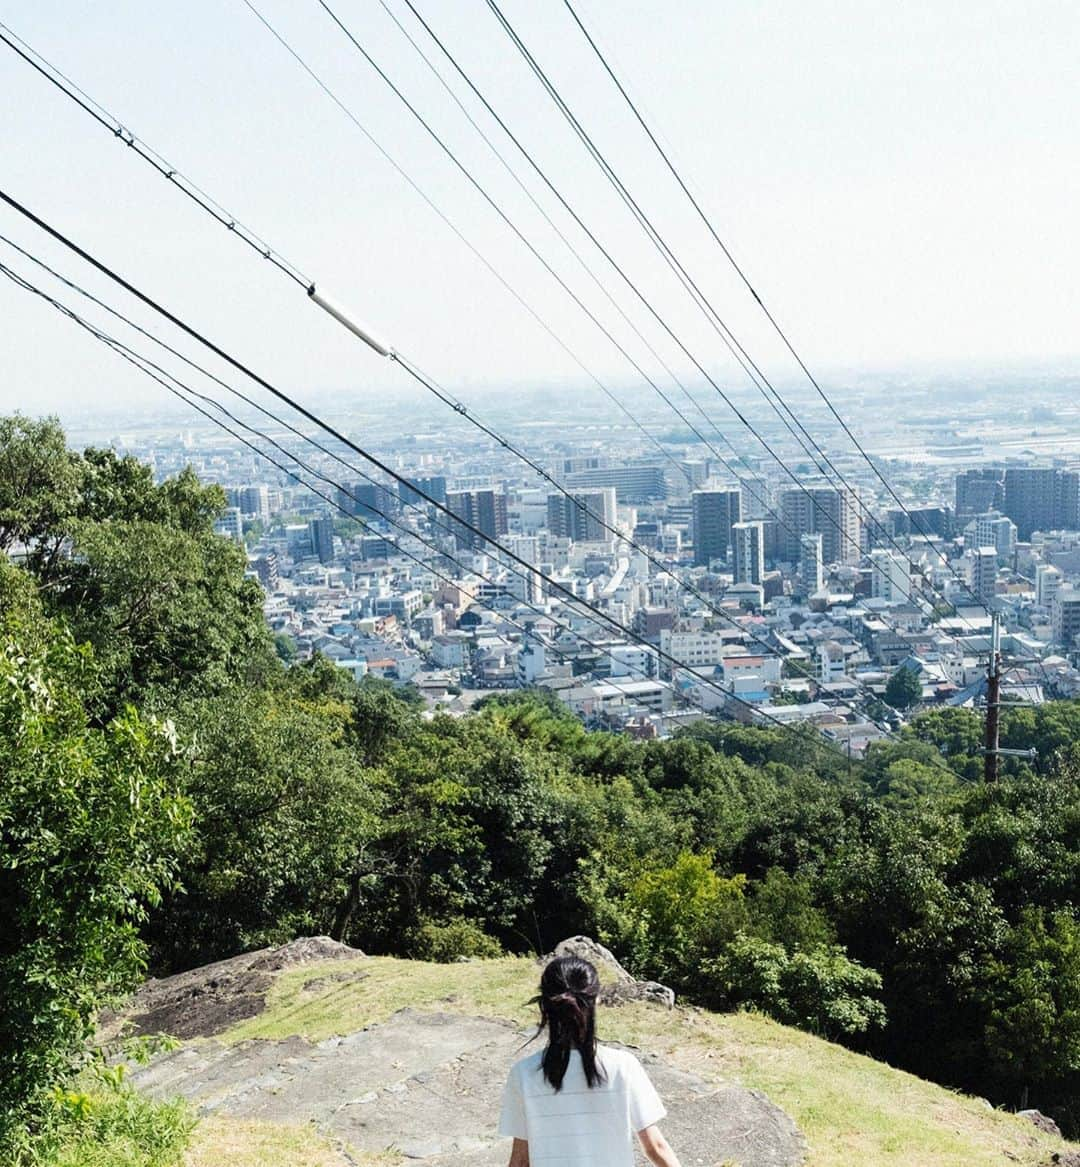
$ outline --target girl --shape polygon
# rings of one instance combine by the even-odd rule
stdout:
[[[667,1113],[639,1061],[628,1050],[598,1049],[595,1026],[595,1009],[600,986],[596,968],[586,960],[569,956],[555,959],[544,969],[538,999],[541,1015],[539,1032],[547,1029],[548,1043],[544,1050],[517,1062],[512,1068],[504,1093],[499,1132],[514,1139],[510,1167],[634,1167],[633,1137],[635,1133],[654,1167],[680,1167],[679,1161],[656,1125]]]

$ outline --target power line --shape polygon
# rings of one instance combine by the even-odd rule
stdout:
[[[528,571],[535,572],[535,567],[474,524],[456,514],[446,505],[428,495],[412,482],[319,417],[300,403],[121,276],[4,191],[0,189],[0,199],[25,218],[138,300],[254,382],[395,481],[413,491],[459,526],[484,541]],[[619,623],[614,617],[582,598],[561,582],[538,573],[551,589],[560,593],[574,604],[587,610],[621,634],[650,649],[675,669],[686,670],[688,666],[663,649],[649,643],[646,638]],[[791,727],[750,704],[756,717],[770,721],[786,729]],[[727,698],[734,696],[707,679],[703,678]],[[749,705],[735,696],[738,703]]]
[[[594,245],[601,253],[627,286],[631,289],[640,301],[644,304],[651,314],[681,349],[684,353],[695,365],[700,373],[712,386],[744,426],[748,429],[787,476],[794,482],[796,487],[809,499],[815,515],[819,515],[819,505],[799,479],[751,424],[699,362],[656,310],[613,257],[609,251],[600,241],[550,179],[531,154],[517,137],[464,69],[415,6],[412,0],[404,0],[407,6],[449,62],[484,106],[503,131],[560,203],[589,238]],[[325,0],[318,0],[319,4],[329,13],[334,21],[366,59],[392,90],[428,131],[440,146],[463,171],[474,185],[478,185],[473,177],[468,174],[438,136],[417,112],[400,91],[360,44],[343,23],[334,13]],[[843,476],[836,468],[816,443],[814,443],[818,453],[816,454],[806,446],[805,442],[799,440],[804,450],[815,464],[825,473],[818,460],[819,455],[830,466],[847,491],[849,498],[856,508],[860,508],[865,516],[869,516],[873,523],[878,522],[871,514],[859,496],[857,491],[847,483]],[[756,366],[750,367],[747,363],[750,359],[743,349],[741,355],[732,346],[732,342],[738,345],[733,336],[729,339],[721,333],[721,338],[754,383],[763,394],[762,387],[755,378],[755,370],[768,385],[774,394],[779,397],[775,390]],[[622,196],[624,200],[653,240],[660,247],[663,253],[666,246],[646,218],[623,187]],[[690,292],[694,299],[694,291],[687,284],[689,277],[681,267],[668,248],[664,258],[673,269],[680,268],[676,273]],[[854,546],[854,540],[842,527],[839,523],[832,519],[832,516],[826,513],[824,517],[836,527],[840,535],[841,539],[845,539]],[[535,71],[540,69],[532,59],[524,45],[517,41],[520,49],[530,62]],[[566,115],[571,118],[585,141],[589,137],[573,117],[573,113],[566,109]],[[591,144],[591,138],[588,145],[602,168],[606,167],[606,163]],[[903,550],[891,536],[887,536],[892,544],[903,555]],[[746,465],[745,460],[734,448],[729,441],[725,438],[726,443]],[[699,410],[716,430],[715,425],[701,409],[700,405],[694,402]],[[780,518],[776,511],[769,508],[781,525],[786,526]],[[516,35],[506,22],[505,27],[511,37],[516,37]],[[553,89],[548,89],[557,103],[562,100],[555,94]],[[542,81],[546,86],[550,85],[540,70],[537,76],[544,77]],[[679,381],[680,386],[688,397],[692,396]],[[496,7],[492,7],[502,21],[502,15]],[[913,570],[917,570],[913,562],[909,559],[909,565]],[[796,422],[810,438],[808,433],[795,417]],[[729,466],[728,467],[737,479],[739,475]],[[614,181],[618,184],[618,178],[611,172]],[[717,316],[720,325],[724,327],[721,319]],[[794,434],[789,423],[787,429]],[[771,405],[776,412],[776,404]],[[699,289],[696,295],[701,296]],[[783,415],[779,415],[784,422]],[[856,546],[856,550],[862,550]],[[489,202],[493,201],[488,197]],[[244,0],[250,4],[249,0]],[[497,212],[500,209],[496,207]],[[797,434],[793,435],[798,438]]]
[[[266,442],[307,473],[355,501],[359,501],[351,491],[306,463],[263,431],[244,422],[213,398],[199,392],[157,364],[92,324],[73,310],[0,263],[0,273],[21,288],[36,295],[146,375],[267,461],[348,517],[353,516],[336,498],[324,493],[190,399],[185,393],[222,413],[236,425]],[[462,570],[465,576],[475,576],[495,587],[503,586],[500,582],[469,568],[374,505],[368,507],[389,523],[420,542],[440,557],[448,559]],[[462,584],[406,549],[389,535],[379,533],[397,552],[457,589]],[[64,283],[105,308],[137,330],[143,331],[124,317],[16,245],[11,245]],[[614,647],[596,643],[578,633],[574,633],[578,642],[616,662]],[[492,611],[527,638],[531,633],[527,627],[473,597],[473,602]],[[526,599],[518,599],[519,603],[539,616],[549,618],[549,613]],[[624,666],[650,680],[649,672],[623,660]],[[609,676],[605,682],[625,691],[621,678]],[[557,659],[566,660],[563,652],[551,645],[552,655]],[[271,419],[289,425],[271,411],[262,409]],[[351,471],[375,482],[360,469],[349,466]],[[754,708],[736,696],[727,694],[738,703]],[[527,580],[526,574],[509,569],[520,578]],[[237,390],[229,389],[245,400],[250,400]],[[537,570],[532,575],[544,578]],[[194,369],[200,367],[189,361]]]
[[[393,353],[393,358],[415,379],[426,389],[431,392],[448,406],[453,409],[460,415],[466,418],[504,448],[514,453],[519,459],[523,461],[545,481],[546,481],[566,497],[574,501],[572,493],[568,491],[537,463],[515,447],[510,442],[475,418],[464,405],[447,394],[435,381],[409,362],[399,354]],[[315,73],[314,73],[291,47],[258,11],[250,2],[250,0],[245,0],[246,5],[275,37],[305,69],[313,78],[344,111],[346,112],[365,134],[369,139],[414,187],[425,199],[448,223],[452,228],[453,226],[446,217],[435,205],[416,185],[388,154],[371,136],[342,102],[335,96]],[[458,160],[451,155],[455,163],[477,188],[506,221],[526,245],[547,269],[562,283],[561,279],[551,269],[535,249],[514,225],[496,205],[487,194],[464,168]],[[709,610],[709,611],[737,627],[740,627],[737,622],[732,617],[722,610],[715,607],[708,598],[697,589],[676,577],[673,577],[681,588],[691,594]],[[648,377],[640,367],[634,364],[634,366],[645,379],[651,384],[658,393],[674,410],[681,419],[684,420],[697,435],[719,458],[723,461],[722,457],[715,449],[693,425],[663,393]],[[564,283],[563,286],[575,301],[605,333],[627,357],[633,364],[633,360],[618,343],[589,311],[569,288]],[[663,565],[643,547],[631,539],[626,539],[629,545],[647,557],[650,562],[661,569],[665,569]],[[607,530],[617,538],[624,538],[621,532],[606,522],[586,507],[584,509],[588,515],[596,520]],[[354,331],[356,331],[351,322],[334,306],[323,303],[331,312],[338,320],[343,322]],[[61,84],[54,78],[49,76],[42,67],[37,65],[32,60],[30,63],[34,64],[36,69],[44,75],[48,77],[52,83],[63,92],[67,92]],[[89,112],[94,113],[87,103],[93,100],[87,97],[85,101],[81,100],[69,93],[68,96],[72,96],[80,106]],[[751,634],[752,638],[768,652],[771,653],[774,651],[773,646]],[[598,379],[597,384],[614,400],[618,403],[629,416],[633,417],[632,413],[623,407],[617,400]],[[402,100],[405,100],[404,96],[400,93],[386,75],[379,70],[380,74],[394,90]],[[83,94],[81,90],[65,78],[57,71],[58,75],[79,94]],[[362,330],[357,333],[370,344],[372,344],[372,340],[371,336]],[[791,530],[773,510],[774,517],[776,517],[780,525],[784,527],[792,534]],[[422,118],[420,119],[428,131],[442,144],[442,143]],[[734,476],[739,477],[732,467],[724,460],[724,464]],[[388,350],[379,346],[379,351],[384,355],[390,355]],[[309,294],[314,294],[314,284],[308,288]],[[213,216],[220,222],[224,221],[219,214]],[[409,107],[418,118],[419,116],[410,104]],[[95,114],[95,119],[101,122],[102,118]],[[675,465],[681,472],[681,468],[676,461]],[[29,60],[21,51],[19,55]],[[670,452],[664,451],[670,459],[671,457]],[[378,70],[378,66],[372,61],[372,65]],[[314,298],[323,302],[316,294]],[[146,157],[146,154],[141,153],[141,156]],[[365,51],[361,47],[360,52]],[[643,429],[638,422],[639,428]],[[745,632],[745,629],[739,629]],[[50,64],[49,68],[53,68]],[[444,150],[447,147],[443,146]],[[582,365],[583,369],[586,366]],[[110,117],[113,115],[106,115]],[[360,47],[357,43],[358,48]],[[839,525],[837,524],[839,530]]]
[[[791,355],[868,466],[925,540],[928,534],[908,508],[857,438],[800,355],[717,231],[644,118],[579,16],[570,0],[564,0],[564,4],[606,72],[702,222]],[[495,10],[501,22],[525,54],[530,63],[535,63],[492,0],[487,0],[489,7]],[[611,175],[620,188],[625,189],[597,151],[597,160]],[[576,125],[576,120],[555,92],[552,96]],[[802,431],[810,436],[789,408],[785,406]],[[989,615],[991,610],[976,596],[977,601]],[[952,570],[947,557],[941,554],[942,561]],[[783,404],[781,396],[773,389],[778,400]]]
[[[158,153],[141,140],[123,123],[32,48],[6,25],[0,22],[0,39],[20,57],[63,94],[78,105],[107,131],[125,144],[196,204],[296,283],[305,288],[312,282],[300,270],[276,251]]]

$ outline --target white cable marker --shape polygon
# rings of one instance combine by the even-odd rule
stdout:
[[[351,318],[347,312],[333,301],[319,292],[313,283],[308,289],[308,294],[310,298],[331,316],[375,351],[381,356],[390,357],[394,356],[394,350],[390,348],[374,337],[372,333]]]

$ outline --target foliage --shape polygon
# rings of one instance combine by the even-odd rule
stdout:
[[[894,708],[901,710],[908,709],[920,701],[922,694],[922,684],[918,672],[912,668],[902,666],[893,673],[886,685],[885,694],[885,701]]]
[[[185,841],[189,820],[188,804],[174,791],[175,753],[171,727],[150,722],[129,707],[101,727],[90,727],[82,695],[97,693],[96,665],[88,650],[77,647],[65,628],[49,624],[22,588],[0,587],[7,601],[0,617],[0,945],[0,1130],[21,1121],[45,1088],[62,1079],[79,1060],[101,1002],[135,984],[145,962],[137,927],[174,877],[176,853]],[[9,577],[14,569],[1,564],[0,576]]]
[[[427,920],[423,920],[408,932],[405,943],[410,955],[417,959],[446,963],[468,958],[496,958],[503,955],[500,945],[483,931],[475,922],[464,917],[457,917],[443,923]]]
[[[711,1002],[728,1008],[744,1006],[758,1007],[783,1023],[799,1026],[830,1039],[852,1039],[884,1025],[887,1016],[878,996],[882,984],[880,974],[849,959],[841,948],[818,949],[809,953],[789,953],[785,946],[742,934],[734,939],[717,958],[706,961],[702,969]]]

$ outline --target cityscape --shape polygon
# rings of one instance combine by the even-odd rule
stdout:
[[[321,654],[352,674],[415,686],[430,707],[459,715],[492,691],[542,689],[590,725],[661,738],[702,717],[726,716],[753,724],[810,725],[855,757],[898,728],[909,709],[985,706],[993,618],[1000,623],[1001,701],[1031,704],[1080,694],[1080,410],[1064,385],[1043,391],[1037,408],[1018,409],[1012,385],[942,400],[935,417],[897,391],[892,414],[854,415],[865,442],[858,450],[839,433],[829,447],[775,420],[761,432],[780,463],[740,438],[736,454],[706,432],[667,433],[650,447],[658,420],[641,400],[642,433],[599,425],[585,406],[578,421],[567,403],[536,432],[506,401],[482,400],[532,466],[461,419],[414,406],[406,436],[386,425],[374,438],[396,478],[368,469],[346,446],[307,449],[303,470],[286,460],[275,467],[214,427],[192,425],[167,438],[150,424],[117,440],[165,477],[188,465],[227,491],[228,507],[216,529],[245,548],[251,574],[263,588],[266,619],[286,660]],[[901,702],[888,689],[899,670],[919,681]],[[269,425],[267,438],[296,438]]]

